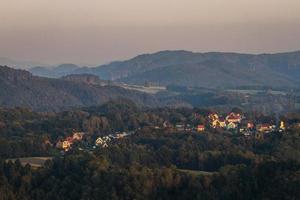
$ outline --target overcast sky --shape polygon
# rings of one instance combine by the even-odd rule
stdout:
[[[15,59],[37,61],[47,63],[56,63],[71,62],[81,64],[100,64],[115,60],[120,60],[129,58],[139,54],[169,49],[182,49],[200,52],[217,51],[245,52],[256,53],[300,50],[300,0],[0,0],[0,57],[7,57]]]

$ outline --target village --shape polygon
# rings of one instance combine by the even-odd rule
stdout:
[[[232,134],[240,134],[248,137],[252,136],[258,138],[263,138],[264,134],[273,132],[278,131],[276,132],[284,133],[287,127],[284,121],[280,121],[275,124],[271,122],[269,123],[255,123],[251,120],[246,119],[246,117],[241,114],[237,113],[231,112],[225,117],[221,116],[218,113],[214,112],[208,115],[206,119],[205,123],[199,124],[195,127],[188,124],[179,123],[175,125],[176,130],[181,131],[195,131],[201,133],[205,132],[207,130],[213,130],[226,131]],[[300,127],[299,122],[296,126]]]
[[[230,112],[225,118],[221,116],[218,115],[218,113],[213,113],[209,114],[208,119],[210,128],[215,129],[222,129],[230,131],[233,133],[241,134],[245,136],[249,136],[262,137],[264,133],[270,133],[276,131],[280,132],[284,132],[286,130],[286,126],[284,121],[280,121],[275,124],[273,122],[265,123],[255,123],[251,120],[249,120],[243,115],[238,113]],[[205,130],[205,125],[201,124],[197,126],[197,131],[201,132]]]
[[[115,134],[111,134],[104,136],[100,136],[95,139],[93,144],[87,144],[84,146],[86,151],[87,148],[88,149],[92,150],[98,148],[96,147],[100,147],[104,148],[108,147],[109,143],[114,140],[118,140],[133,134],[135,132],[131,131],[129,132],[125,132],[119,133],[121,132],[116,132]],[[87,138],[87,134],[83,132],[73,132],[71,135],[63,139],[58,140],[54,146],[55,146],[55,148],[59,149],[65,152],[67,152],[72,149],[73,144],[82,142]],[[80,150],[84,150],[85,149],[81,147],[77,148]],[[52,144],[48,142],[48,144],[52,145]]]
[[[278,120],[278,122],[273,122],[265,123],[255,122],[246,118],[243,114],[231,112],[224,117],[216,112],[211,112],[205,117],[205,121],[196,125],[191,125],[191,124],[182,122],[173,124],[167,121],[165,121],[162,125],[158,125],[151,127],[146,127],[156,130],[169,130],[174,133],[178,132],[187,134],[192,133],[197,133],[201,134],[208,133],[214,131],[220,131],[229,134],[238,134],[250,138],[263,139],[266,134],[275,132],[284,134],[288,128],[295,127],[300,128],[300,123],[292,124],[291,123],[288,127],[283,120]],[[111,142],[116,141],[134,134],[138,131],[136,130],[125,132],[118,132],[107,134],[92,139],[93,143],[85,146],[85,149],[93,150],[97,148],[107,148]],[[73,144],[83,142],[87,135],[86,133],[82,132],[78,132],[74,131],[71,135],[63,139],[58,140],[55,144],[55,148],[62,150],[63,152],[67,152],[72,149]],[[78,150],[84,150],[84,147],[79,147]],[[89,136],[89,142],[91,139]]]

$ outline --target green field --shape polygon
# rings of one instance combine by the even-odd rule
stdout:
[[[203,175],[208,176],[208,175],[210,176],[218,172],[210,172],[204,171],[194,170],[182,169],[178,169],[178,171],[190,174],[191,175],[197,175],[195,176]]]
[[[27,164],[28,164],[35,168],[38,168],[43,166],[47,160],[51,160],[54,158],[52,157],[25,157],[23,158],[18,158],[8,159],[5,161],[10,162],[8,161],[16,162],[14,161],[18,160],[22,163],[21,164],[25,166]]]
[[[138,85],[136,85],[121,84],[118,86],[125,88],[125,89],[134,90],[141,92],[152,94],[157,94],[155,93],[161,92],[166,90],[166,87],[158,86],[151,86],[147,87]]]
[[[266,92],[265,90],[243,90],[235,89],[226,90],[229,92],[233,92],[237,93],[246,94],[254,95],[259,93]],[[282,91],[271,90],[267,92],[271,94],[274,95],[286,95],[286,92]]]

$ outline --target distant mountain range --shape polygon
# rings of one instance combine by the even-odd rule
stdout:
[[[20,69],[29,69],[33,67],[31,66],[44,65],[44,64],[38,62],[32,61],[25,61],[15,60],[10,58],[4,57],[0,57],[0,66],[9,66],[13,68]]]
[[[94,85],[98,85],[102,86],[111,85],[118,86],[117,84],[113,84],[109,82],[111,81],[102,80],[97,76],[96,75],[88,74],[70,74],[72,75],[67,75],[60,78],[60,79],[64,80],[71,81],[79,83],[84,83]]]
[[[52,111],[64,109],[76,106],[88,106],[101,104],[110,100],[117,99],[130,99],[138,104],[150,106],[157,105],[157,99],[151,95],[150,95],[132,90],[127,90],[121,87],[108,85],[102,86],[96,82],[92,81],[98,81],[89,75],[83,75],[82,80],[77,76],[65,77],[61,79],[56,79],[37,77],[26,71],[13,69],[8,67],[0,66],[0,106],[7,107],[22,106],[31,108],[35,110],[48,111]]]
[[[274,111],[274,109],[287,110],[292,109],[291,95],[293,95],[293,102],[299,102],[296,95],[299,90],[291,90],[288,88],[283,91],[275,91],[274,96],[269,87],[242,87],[241,89],[223,90],[219,88],[208,88],[172,85],[165,87],[142,86],[129,84],[107,80],[101,80],[98,76],[89,74],[77,74],[67,75],[57,79],[34,76],[30,72],[23,70],[18,70],[7,67],[0,66],[0,107],[27,107],[39,111],[58,111],[70,109],[74,107],[89,106],[99,105],[111,100],[129,100],[134,102],[138,105],[149,107],[161,107],[165,106],[172,107],[195,107],[208,107],[229,108],[238,106],[242,106],[246,109],[253,110],[251,109]],[[210,80],[207,82],[213,84],[215,80]],[[243,90],[248,90],[249,93],[243,93]],[[248,94],[252,94],[250,99]]]
[[[50,77],[59,77],[71,74],[91,74],[99,76],[101,79],[110,80],[132,84],[141,84],[150,83],[156,85],[177,85],[216,88],[222,87],[257,86],[290,87],[298,87],[300,78],[300,51],[295,52],[272,54],[261,54],[257,55],[232,53],[220,53],[216,52],[208,53],[196,53],[185,51],[162,51],[157,53],[141,55],[126,61],[114,62],[109,64],[91,68],[85,67],[81,67],[71,64],[65,64],[54,68],[36,67],[29,70],[35,75]]]
[[[56,67],[45,67],[39,66],[31,68],[29,71],[33,74],[37,76],[52,78],[60,78],[60,77],[72,74],[78,74],[74,72],[81,67],[74,64],[62,64]]]

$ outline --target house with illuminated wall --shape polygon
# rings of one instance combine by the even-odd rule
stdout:
[[[233,122],[229,122],[229,124],[228,122],[226,128],[229,130],[236,129],[238,125],[237,124]]]
[[[73,137],[67,137],[62,143],[62,147],[64,150],[65,151],[69,151],[70,150],[72,145],[74,141]]]
[[[202,132],[205,131],[205,126],[203,125],[198,125],[196,129],[197,129],[198,132]]]
[[[230,122],[237,123],[241,123],[242,117],[241,115],[237,113],[232,112],[230,113],[226,116],[226,120],[229,124]]]

